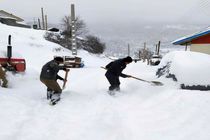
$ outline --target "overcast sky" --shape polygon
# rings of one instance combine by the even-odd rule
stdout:
[[[76,7],[76,15],[81,17],[85,22],[90,23],[96,23],[100,22],[107,23],[128,23],[151,22],[181,22],[185,21],[192,22],[210,22],[210,7],[209,0],[0,0],[0,9],[14,14],[23,18],[28,21],[41,17],[41,7],[43,7],[45,12],[48,16],[48,21],[55,23],[60,23],[62,18],[66,15],[70,14],[70,4],[74,3]]]

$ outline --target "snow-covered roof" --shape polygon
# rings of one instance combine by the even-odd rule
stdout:
[[[14,19],[20,22],[25,21],[23,19],[19,17],[7,12],[3,10],[0,10],[0,17],[3,18],[8,18],[6,19],[10,18],[8,19]]]
[[[15,20],[17,19],[13,17],[9,17],[0,15],[0,18],[7,19],[11,19]]]
[[[206,30],[195,33],[184,37],[178,39],[172,42],[172,44],[177,45],[182,45],[192,41],[193,40],[198,38],[202,36],[210,34],[210,28],[209,26]]]

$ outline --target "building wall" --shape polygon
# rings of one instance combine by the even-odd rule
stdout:
[[[198,38],[191,41],[192,44],[210,44],[210,34],[208,34],[203,36],[202,36]]]
[[[191,44],[190,49],[190,51],[199,52],[203,53],[208,54],[210,55],[210,44]]]

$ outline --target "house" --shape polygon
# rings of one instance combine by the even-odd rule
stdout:
[[[3,10],[0,10],[0,23],[1,23],[12,26],[16,26],[20,27],[31,28],[30,26],[23,23],[20,23],[24,21],[23,19],[19,17],[7,12]]]
[[[190,47],[190,51],[199,52],[203,53],[208,54],[210,55],[210,28],[209,26],[206,30],[198,32],[188,36],[184,37],[183,37],[172,42],[172,44],[177,45],[182,45],[186,46],[186,50],[185,48],[186,51],[188,46]]]

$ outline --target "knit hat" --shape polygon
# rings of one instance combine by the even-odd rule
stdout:
[[[128,62],[131,63],[133,61],[131,57],[129,56],[128,56],[124,58],[123,59],[124,62]]]
[[[58,62],[63,62],[64,61],[63,57],[57,56],[53,58],[55,59],[54,60]]]

